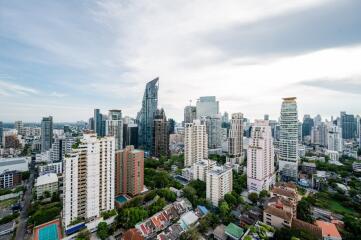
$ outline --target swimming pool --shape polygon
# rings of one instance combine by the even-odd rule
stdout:
[[[117,196],[115,199],[116,201],[122,204],[123,203],[127,202],[128,200],[125,196],[121,195],[122,196]]]
[[[45,226],[43,228],[39,229],[39,233],[38,238],[40,240],[59,240],[58,235],[58,231],[57,224],[53,223]]]

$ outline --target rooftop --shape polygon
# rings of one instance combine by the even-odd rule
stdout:
[[[278,187],[276,187],[272,189],[271,192],[275,194],[285,196],[289,198],[293,198],[297,199],[297,193],[294,192],[294,191]]]
[[[5,158],[1,158],[0,161],[0,167],[5,166],[20,164],[27,163],[27,162],[26,158],[11,158],[7,159]]]
[[[286,212],[281,209],[276,208],[271,206],[268,206],[264,211],[264,212],[272,215],[283,219],[289,221],[291,221],[292,217],[291,213]]]
[[[38,177],[36,180],[36,182],[35,186],[37,186],[47,184],[58,182],[58,178],[56,173],[49,173]]]
[[[337,229],[335,224],[323,221],[318,220],[314,223],[322,229],[322,236],[325,237],[332,237],[341,238],[341,236],[338,230]]]
[[[233,223],[230,223],[225,229],[225,234],[235,239],[240,239],[244,233],[243,229],[239,227]]]

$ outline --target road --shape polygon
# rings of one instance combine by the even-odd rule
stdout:
[[[26,225],[28,214],[28,210],[31,202],[32,194],[32,189],[34,180],[34,176],[32,172],[28,180],[27,189],[24,195],[23,207],[21,212],[20,215],[19,223],[16,230],[16,238],[14,239],[25,239]]]

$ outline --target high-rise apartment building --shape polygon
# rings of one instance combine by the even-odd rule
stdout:
[[[328,150],[335,151],[342,153],[343,148],[342,129],[339,127],[335,125],[331,125],[328,129],[328,138],[327,136],[328,142]]]
[[[274,156],[274,151],[272,133],[271,128],[269,125],[268,121],[262,120],[256,120],[252,128],[251,137],[249,141],[248,151],[247,158],[247,182],[248,190],[251,191],[259,192],[263,190],[269,190],[271,186],[275,183]]]
[[[23,136],[25,135],[24,130],[24,126],[22,121],[15,121],[14,125],[16,130],[17,130],[18,135],[22,135]]]
[[[50,117],[43,117],[41,124],[41,152],[44,152],[50,149],[52,144],[53,138],[53,120],[52,116],[48,116]]]
[[[196,111],[197,119],[199,119],[202,117],[208,117],[206,116],[212,117],[218,114],[219,114],[219,102],[217,101],[215,96],[203,96],[205,97],[201,97],[197,100],[196,107]]]
[[[214,206],[218,206],[219,200],[223,199],[224,195],[232,191],[233,187],[233,175],[232,168],[226,165],[222,166],[214,166],[211,170],[207,171],[206,178],[206,199],[210,201]]]
[[[158,96],[159,82],[159,78],[157,78],[147,83],[142,102],[142,107],[140,111],[137,116],[137,120],[139,131],[139,146],[149,153],[151,151],[153,144],[154,119],[155,113],[158,108]]]
[[[154,127],[153,125],[154,131],[153,141],[152,155],[156,157],[164,156],[168,156],[169,154],[169,143],[168,124],[167,119],[164,111],[163,108],[161,109],[156,111],[154,119]]]
[[[100,217],[101,212],[110,210],[114,208],[115,156],[115,141],[114,137],[106,137],[98,138],[96,134],[92,133],[85,133],[79,143],[73,149],[69,156],[65,156],[64,163],[63,181],[64,183],[63,206],[63,220],[64,226],[68,226],[73,220],[77,219],[92,220]]]
[[[311,128],[311,143],[314,144],[326,147],[328,142],[327,137],[328,132],[328,128],[326,124],[323,122],[321,122],[321,123]]]
[[[233,113],[230,122],[230,127],[228,137],[228,151],[227,162],[231,162],[233,164],[241,164],[243,160],[243,114],[241,113]]]
[[[342,138],[345,139],[352,139],[356,137],[356,120],[353,114],[346,114],[346,112],[341,112],[340,117],[342,132]]]
[[[211,170],[215,165],[216,167],[216,162],[212,160],[206,159],[202,160],[200,160],[194,163],[192,167],[193,179],[193,180],[197,180],[206,181],[207,172]]]
[[[287,180],[297,180],[298,174],[298,162],[299,158],[298,153],[298,137],[299,133],[298,122],[298,116],[296,98],[291,97],[289,98],[284,98],[282,104],[280,120],[280,130],[279,153],[279,169],[282,177]]]
[[[186,106],[184,109],[184,124],[188,123],[192,123],[193,121],[193,120],[197,119],[196,108],[195,106]]]
[[[115,140],[115,150],[119,150],[123,148],[123,125],[122,114],[121,110],[109,110],[108,118],[105,122],[106,124],[105,129],[106,133],[104,133],[108,136],[114,136]]]
[[[206,124],[202,121],[198,120],[194,120],[193,123],[185,123],[184,144],[184,157],[185,163],[183,164],[187,167],[192,166],[196,161],[206,159],[208,158],[208,137],[206,129]]]
[[[123,194],[128,194],[134,196],[142,192],[144,188],[144,151],[135,149],[133,148],[135,147],[130,145],[125,147],[125,148],[116,152],[115,163],[115,192],[116,196]]]

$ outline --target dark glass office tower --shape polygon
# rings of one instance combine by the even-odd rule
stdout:
[[[157,78],[147,83],[143,98],[141,110],[138,112],[137,119],[139,135],[139,140],[138,142],[140,147],[144,149],[147,155],[151,151],[153,143],[153,137],[154,127],[153,123],[156,110],[157,112],[158,102],[158,98],[159,78]]]
[[[44,152],[50,149],[52,145],[53,137],[53,120],[52,116],[48,116],[50,117],[43,117],[41,124],[41,152]]]

